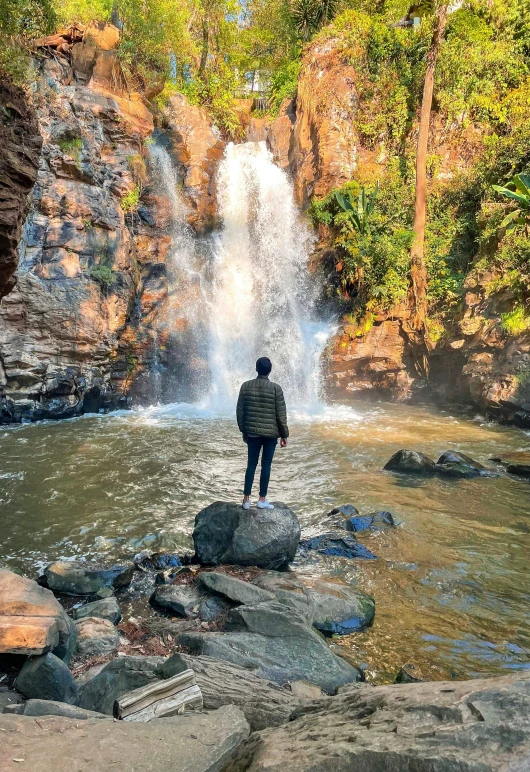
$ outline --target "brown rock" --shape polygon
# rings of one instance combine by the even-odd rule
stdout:
[[[5,75],[0,80],[0,105],[4,114],[0,121],[0,146],[2,150],[0,157],[0,298],[10,290],[13,284],[13,276],[18,263],[18,247],[23,221],[29,205],[28,196],[37,178],[42,140],[35,115],[22,90],[11,83]]]
[[[0,653],[36,655],[51,651],[59,645],[62,639],[67,638],[70,632],[64,611],[53,595],[51,591],[41,587],[35,582],[20,576],[8,570],[0,568]]]

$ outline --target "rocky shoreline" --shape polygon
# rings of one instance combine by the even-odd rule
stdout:
[[[362,515],[350,504],[329,512],[329,531],[302,539],[296,514],[279,502],[274,510],[243,510],[237,505],[218,501],[197,514],[193,536],[195,555],[140,552],[131,562],[113,566],[98,566],[76,561],[58,561],[49,565],[37,582],[0,567],[0,768],[42,771],[66,769],[66,759],[75,758],[78,770],[135,769],[173,770],[176,759],[185,770],[273,770],[286,763],[294,770],[327,770],[333,758],[333,769],[425,772],[523,770],[530,761],[530,673],[464,682],[421,682],[412,665],[401,669],[394,685],[373,686],[364,682],[362,670],[328,645],[329,638],[365,629],[374,621],[375,601],[350,584],[289,569],[289,564],[310,554],[337,554],[352,559],[376,559],[355,551],[357,531],[396,527],[389,511]],[[164,713],[142,724],[114,718],[118,701],[168,686],[183,672],[190,673],[201,708]],[[133,618],[121,622],[120,598],[143,578],[153,608],[159,611],[160,625],[149,628]],[[401,451],[401,461],[418,461],[411,451]],[[471,458],[445,460],[470,467]]]

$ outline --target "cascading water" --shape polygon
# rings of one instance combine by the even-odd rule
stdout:
[[[271,154],[262,143],[229,144],[219,170],[218,181],[218,205],[224,228],[215,238],[210,293],[210,363],[212,374],[212,399],[215,405],[233,405],[241,382],[253,376],[254,362],[260,356],[270,356],[274,366],[274,375],[282,385],[289,400],[306,407],[318,399],[320,356],[330,332],[329,326],[314,321],[315,290],[308,276],[308,256],[313,239],[299,215],[294,199],[292,186],[285,173],[274,165]]]
[[[315,282],[308,277],[308,257],[313,238],[299,214],[287,175],[275,165],[264,142],[227,146],[217,179],[219,213],[222,220],[222,229],[211,237],[206,260],[198,255],[197,243],[187,222],[187,209],[179,193],[179,182],[168,152],[158,145],[151,148],[153,162],[159,171],[161,184],[171,203],[172,215],[172,244],[168,266],[169,294],[167,308],[160,324],[171,327],[184,320],[199,356],[208,360],[211,381],[203,397],[214,411],[232,410],[241,382],[254,376],[254,362],[260,356],[270,356],[274,366],[274,376],[282,385],[290,403],[309,408],[318,402],[320,383],[320,358],[331,331],[330,325],[315,321]]]

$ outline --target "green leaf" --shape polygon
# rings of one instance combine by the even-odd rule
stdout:
[[[350,212],[354,210],[349,200],[347,200],[345,196],[338,192],[335,195],[337,202],[341,208],[345,211]]]

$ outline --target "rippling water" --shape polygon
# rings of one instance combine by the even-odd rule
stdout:
[[[524,432],[408,405],[330,405],[314,416],[292,415],[292,437],[287,449],[277,451],[270,496],[294,507],[303,525],[317,524],[335,503],[353,503],[362,513],[376,509],[389,509],[401,522],[398,528],[360,537],[380,559],[370,562],[329,559],[309,564],[311,572],[336,575],[355,583],[376,597],[376,621],[368,631],[336,641],[356,663],[365,664],[370,679],[386,680],[403,664],[413,662],[432,678],[494,674],[529,666],[530,645],[528,549],[530,545],[529,482],[506,476],[459,481],[409,478],[381,472],[384,463],[397,448],[414,448],[434,457],[445,449],[460,449],[490,467],[490,455],[530,448],[530,438]],[[42,564],[59,557],[129,556],[144,546],[169,548],[189,546],[193,519],[198,510],[215,499],[239,499],[246,452],[232,416],[211,416],[206,409],[174,405],[134,412],[12,427],[0,432],[0,505],[2,530],[0,557],[34,575]]]

